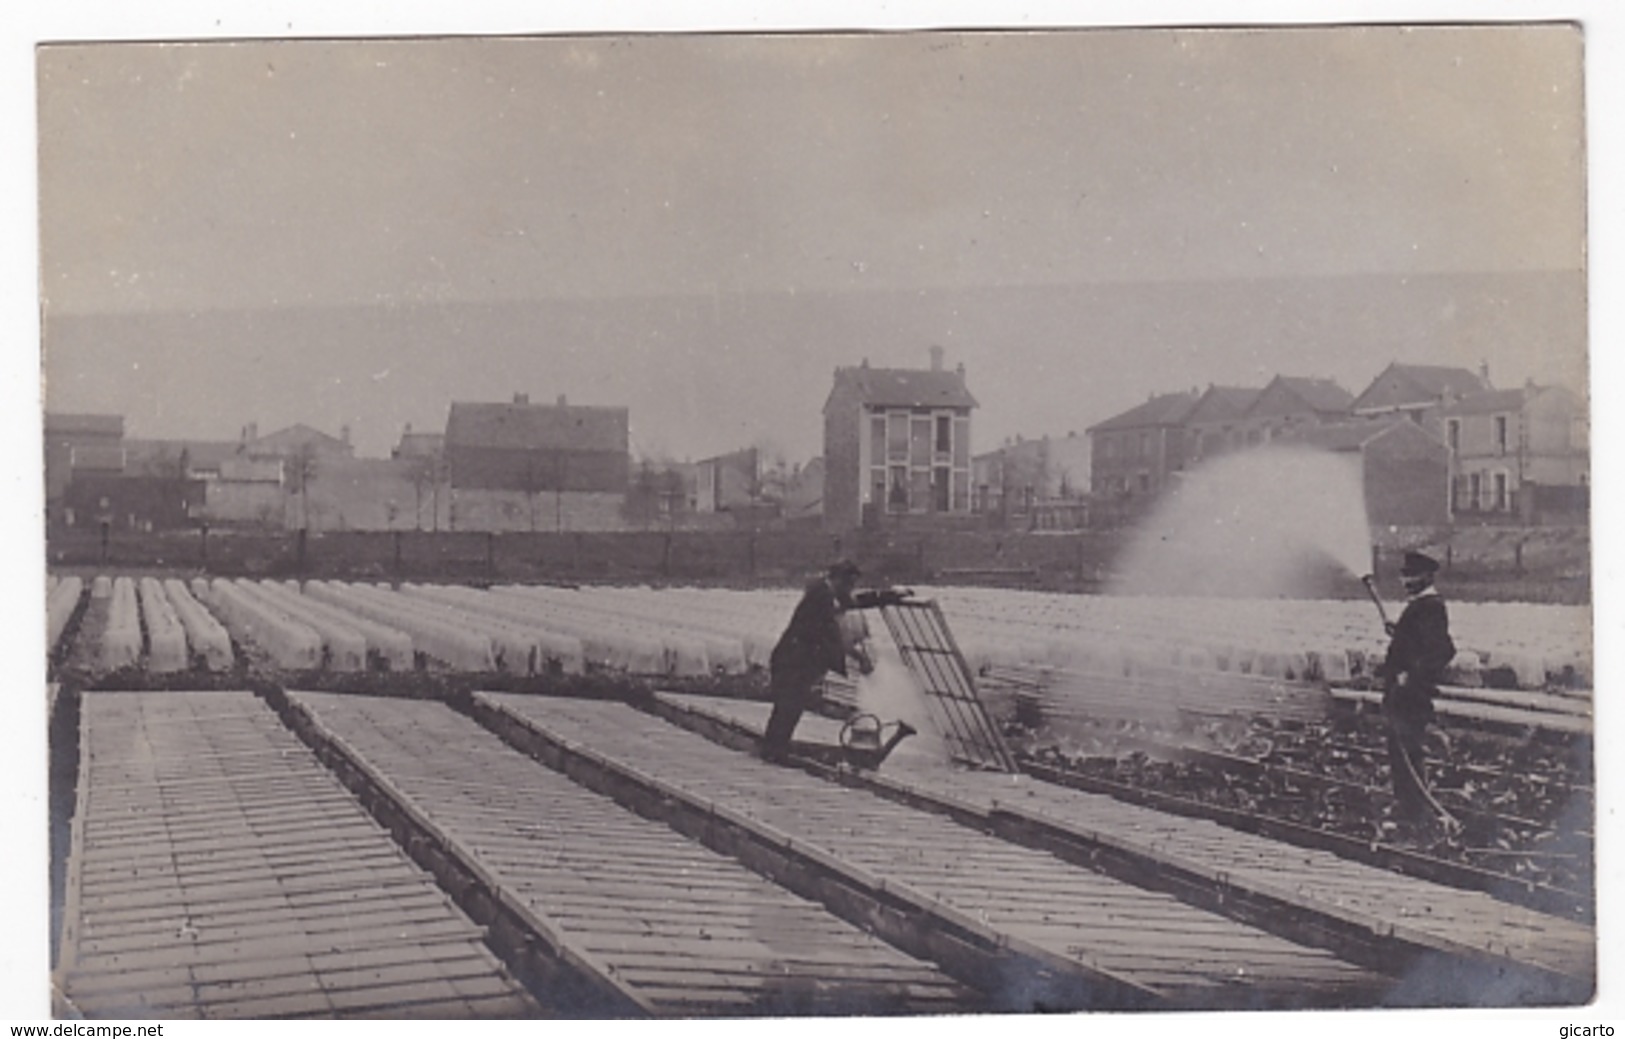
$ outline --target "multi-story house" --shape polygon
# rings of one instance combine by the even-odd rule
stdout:
[[[1154,396],[1143,403],[1091,427],[1086,431],[1091,439],[1091,488],[1097,499],[1108,502],[1153,498],[1168,484],[1171,475],[1186,468],[1188,458],[1184,422],[1201,397],[1195,390]]]
[[[1451,508],[1457,518],[1500,516],[1526,523],[1558,520],[1586,515],[1589,487],[1589,431],[1586,404],[1575,392],[1560,386],[1538,386],[1531,383],[1517,389],[1489,391],[1466,396],[1439,409],[1435,425],[1451,451]]]
[[[941,347],[932,347],[930,369],[871,368],[866,360],[858,366],[837,368],[825,408],[823,525],[834,532],[882,522],[886,517],[932,516],[940,518],[971,515],[971,412],[978,404],[967,389],[963,365],[952,371],[943,370]]]

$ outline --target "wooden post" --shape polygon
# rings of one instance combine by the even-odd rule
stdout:
[[[1374,581],[1380,577],[1380,562],[1381,554],[1379,545],[1373,544],[1371,547],[1371,568],[1370,573]]]
[[[398,579],[403,571],[403,557],[402,546],[403,536],[401,531],[395,530],[393,533],[393,557],[394,569]]]
[[[202,567],[206,570],[208,566],[208,540],[209,528],[207,522],[200,524],[200,559]]]

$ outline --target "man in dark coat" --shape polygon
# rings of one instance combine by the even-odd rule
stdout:
[[[1433,584],[1439,563],[1420,552],[1406,552],[1400,574],[1408,599],[1398,621],[1387,625],[1391,640],[1380,674],[1384,681],[1383,707],[1388,723],[1388,756],[1400,817],[1414,824],[1431,818],[1434,803],[1426,787],[1424,756],[1425,731],[1436,719],[1433,701],[1444,671],[1455,655],[1445,603]]]
[[[769,760],[781,759],[788,750],[792,734],[804,711],[818,703],[822,678],[831,671],[846,676],[849,655],[864,675],[872,672],[872,664],[861,646],[849,646],[840,626],[841,612],[900,600],[901,594],[890,591],[853,593],[860,570],[852,561],[843,560],[830,567],[825,576],[809,584],[770,657],[771,695],[774,706],[765,730],[762,755]]]

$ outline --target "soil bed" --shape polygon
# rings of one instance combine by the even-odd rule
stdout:
[[[1398,818],[1391,787],[1383,721],[1374,711],[1346,711],[1322,723],[1276,723],[1263,719],[1189,724],[1175,729],[1124,723],[1068,728],[1065,733],[1010,724],[1006,735],[1020,758],[1087,777],[1300,825],[1360,841],[1402,848],[1532,883],[1592,896],[1594,825],[1589,744],[1541,736],[1520,740],[1453,728],[1429,748],[1428,774],[1437,799],[1463,822],[1459,833],[1436,825],[1409,826]]]

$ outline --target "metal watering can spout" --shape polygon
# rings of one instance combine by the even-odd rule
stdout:
[[[887,726],[875,715],[866,713],[853,716],[841,730],[839,742],[848,762],[855,768],[876,769],[904,739],[917,733],[916,729],[903,720]]]

